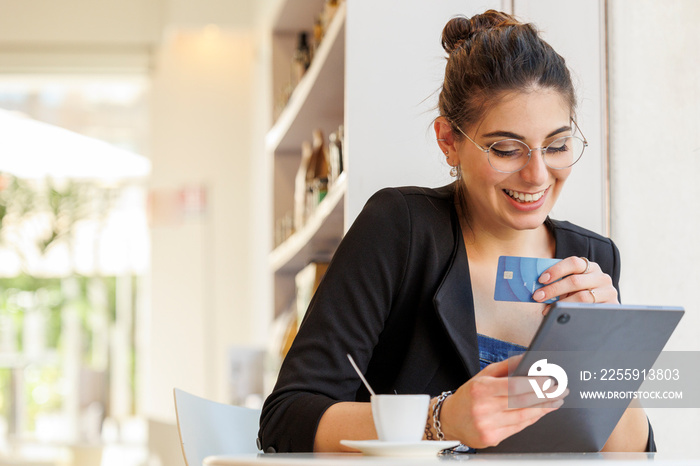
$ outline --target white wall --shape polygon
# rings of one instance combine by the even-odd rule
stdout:
[[[268,320],[260,311],[269,308],[270,285],[266,267],[268,239],[271,232],[266,208],[268,193],[263,141],[269,118],[264,68],[267,62],[262,31],[263,15],[270,10],[270,0],[251,2],[216,0],[195,2],[168,0],[163,3],[164,30],[153,67],[153,165],[152,186],[155,192],[177,190],[190,186],[203,186],[206,190],[206,211],[201,217],[187,218],[182,223],[153,225],[152,232],[151,316],[144,400],[144,412],[152,418],[172,422],[174,418],[171,393],[174,386],[223,402],[230,402],[228,349],[232,346],[264,347]]]
[[[152,316],[150,345],[151,361],[149,390],[150,396],[144,404],[150,412],[161,413],[172,411],[168,395],[174,385],[205,396],[220,397],[225,366],[226,343],[248,340],[248,319],[246,313],[236,311],[249,303],[246,270],[249,260],[247,249],[235,247],[252,241],[245,226],[249,215],[250,124],[243,109],[253,107],[248,89],[252,88],[252,42],[247,35],[214,30],[177,31],[164,41],[155,69],[152,100],[153,170],[151,185],[155,192],[173,192],[185,188],[202,186],[206,191],[206,205],[203,214],[163,220],[152,227]]]
[[[696,48],[700,41],[700,3],[695,0],[679,0],[660,2],[653,0],[615,0],[609,2],[610,40],[610,137],[612,236],[620,248],[623,262],[621,286],[623,300],[627,303],[680,305],[686,307],[686,313],[668,345],[667,350],[700,351],[700,306],[696,297],[700,278],[700,240],[700,208],[695,204],[700,197],[700,60]],[[697,454],[697,442],[700,431],[700,409],[651,409],[648,414],[655,428],[659,448],[664,451],[677,451]]]

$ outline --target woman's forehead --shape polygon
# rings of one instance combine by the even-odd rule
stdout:
[[[539,89],[525,92],[512,92],[505,94],[488,109],[480,123],[477,132],[483,134],[500,131],[506,131],[526,135],[543,133],[547,134],[553,130],[569,124],[571,112],[567,99],[556,90],[546,89]]]

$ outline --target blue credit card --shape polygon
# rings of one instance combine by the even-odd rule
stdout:
[[[562,259],[552,259],[511,256],[501,256],[499,259],[494,296],[494,300],[501,301],[526,302],[537,303],[532,298],[532,294],[538,289],[545,286],[538,281],[541,274]],[[552,298],[544,303],[550,303],[555,302],[559,298]]]

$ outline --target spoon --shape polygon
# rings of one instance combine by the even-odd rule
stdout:
[[[350,362],[357,373],[361,379],[367,389],[372,396],[375,396],[376,394],[367,381],[357,365],[351,355],[348,352],[347,356]]]

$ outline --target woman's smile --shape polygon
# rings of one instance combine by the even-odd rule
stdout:
[[[549,190],[549,186],[546,189],[534,192],[519,191],[508,189],[501,190],[504,194],[507,202],[514,208],[522,212],[528,212],[538,210],[546,203]]]
[[[547,189],[534,193],[522,192],[509,189],[504,189],[503,191],[519,203],[529,203],[536,202],[546,194]]]

